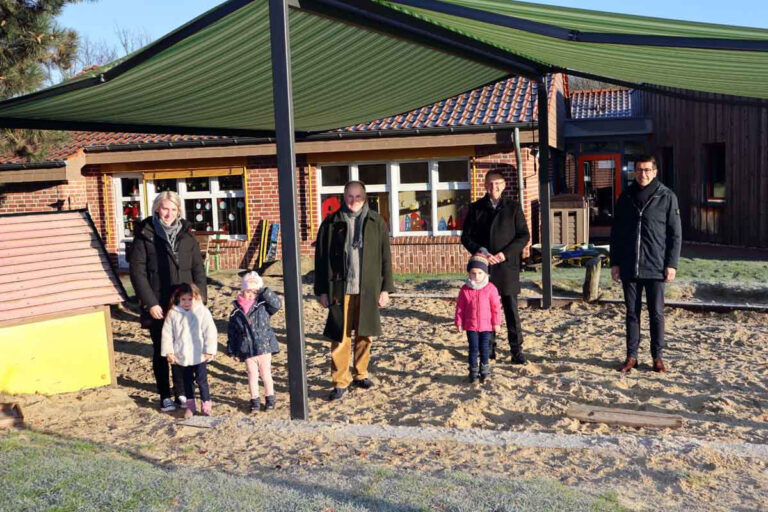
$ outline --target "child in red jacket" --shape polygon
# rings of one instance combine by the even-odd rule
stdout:
[[[493,333],[500,333],[502,313],[500,296],[496,287],[489,280],[487,258],[479,253],[471,257],[467,267],[468,279],[461,289],[458,296],[455,315],[455,324],[459,331],[466,330],[469,347],[469,382],[474,383],[478,378],[482,384],[490,374],[489,361],[490,343]],[[480,363],[478,368],[478,354]]]

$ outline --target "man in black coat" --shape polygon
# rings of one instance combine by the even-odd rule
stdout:
[[[616,205],[610,244],[611,276],[614,281],[622,283],[626,309],[626,340],[627,354],[625,362],[617,369],[622,372],[628,372],[637,366],[638,350],[640,338],[640,318],[642,303],[642,290],[645,289],[650,321],[651,351],[654,371],[661,372],[667,371],[661,355],[664,347],[664,284],[675,279],[682,241],[680,214],[676,195],[657,180],[656,160],[651,156],[644,156],[635,161],[635,180],[619,198]]]
[[[519,273],[521,252],[531,238],[520,202],[501,196],[507,185],[504,176],[498,171],[490,170],[485,177],[486,195],[470,205],[468,213],[464,222],[461,240],[463,245],[472,255],[479,252],[486,255],[490,266],[490,282],[496,286],[501,296],[507,327],[513,364],[522,364],[526,362],[522,351],[523,339],[517,303],[520,287]]]

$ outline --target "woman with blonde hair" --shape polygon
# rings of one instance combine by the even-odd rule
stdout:
[[[141,326],[149,329],[153,347],[153,370],[160,399],[160,409],[165,412],[172,411],[178,406],[185,407],[187,402],[183,389],[183,371],[174,364],[171,368],[175,404],[171,397],[168,360],[161,355],[162,328],[167,306],[176,287],[182,284],[195,284],[199,289],[203,302],[207,300],[205,270],[198,244],[191,232],[189,223],[181,217],[182,207],[181,199],[176,192],[166,191],[157,195],[152,206],[153,215],[143,220],[136,229],[129,260],[130,278],[141,307]]]

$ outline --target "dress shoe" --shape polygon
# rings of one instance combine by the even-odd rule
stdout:
[[[663,361],[661,358],[658,358],[653,360],[653,370],[656,372],[665,372],[667,371]]]
[[[526,364],[527,360],[526,359],[521,351],[513,351],[512,355],[511,356],[511,360],[512,364],[517,365],[522,365]]]
[[[629,373],[632,369],[637,367],[638,363],[636,358],[631,357],[627,357],[623,365],[618,368],[618,371],[625,373]]]
[[[358,380],[353,380],[352,385],[357,388],[365,389],[369,389],[375,386],[375,384],[370,379],[366,378]]]

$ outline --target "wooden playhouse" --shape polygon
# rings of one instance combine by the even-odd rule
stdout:
[[[34,393],[53,394],[115,384],[116,380],[109,305],[122,302],[127,296],[113,269],[87,210],[74,211],[0,215],[0,392],[18,394]]]

